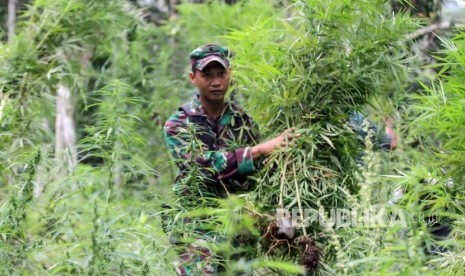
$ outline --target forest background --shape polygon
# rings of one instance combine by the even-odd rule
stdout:
[[[463,1],[364,1],[360,0],[320,1],[307,0],[285,1],[237,1],[5,0],[0,2],[1,31],[0,58],[0,272],[6,275],[90,274],[153,275],[174,275],[175,252],[162,228],[162,204],[176,204],[171,188],[176,169],[164,145],[162,130],[164,120],[194,92],[188,80],[187,54],[196,46],[209,42],[223,43],[233,49],[234,98],[259,122],[263,140],[295,125],[302,136],[290,151],[279,151],[264,161],[262,170],[255,177],[256,189],[219,202],[216,210],[201,205],[193,215],[211,215],[210,225],[223,234],[223,243],[211,247],[223,257],[229,274],[295,275],[304,273],[328,275],[379,274],[461,274],[465,269],[465,229],[463,211],[464,144],[465,46],[463,30],[465,14]],[[374,207],[391,214],[401,209],[406,225],[372,225],[342,227],[334,223],[307,222],[309,226],[296,229],[298,238],[287,239],[277,235],[273,217],[277,209],[321,209],[325,222],[331,221],[330,210],[337,208],[360,212]],[[398,139],[397,150],[388,152],[377,149],[368,138],[360,142],[356,133],[347,126],[349,111],[359,111],[382,128],[383,118],[392,117]],[[232,246],[238,233],[245,234],[259,240],[252,249]],[[441,240],[434,232],[435,223],[452,231]]]

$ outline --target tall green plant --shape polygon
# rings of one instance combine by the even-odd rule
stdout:
[[[462,129],[465,122],[465,117],[463,113],[463,98],[465,94],[464,84],[465,50],[464,52],[465,33],[458,33],[451,41],[443,40],[444,50],[444,57],[440,57],[442,69],[436,81],[430,86],[423,85],[424,93],[415,97],[417,103],[411,107],[417,116],[412,121],[412,131],[422,140],[423,157],[418,162],[418,166],[429,173],[418,190],[421,195],[421,202],[427,211],[434,214],[436,219],[451,228],[452,232],[446,240],[441,240],[431,237],[434,248],[445,248],[449,250],[431,259],[430,264],[439,269],[444,269],[444,274],[450,274],[461,273],[465,267],[463,263],[456,260],[462,256],[463,247],[463,213],[464,207],[462,203],[463,195],[463,187],[459,183],[463,182],[464,174],[463,164],[464,160],[464,140]]]
[[[10,208],[17,214],[28,211],[17,224],[25,227],[18,230],[26,239],[15,241],[10,239],[12,246],[2,246],[2,262],[6,273],[28,274],[61,273],[75,274],[88,273],[103,274],[117,271],[123,274],[172,274],[169,251],[156,218],[154,187],[149,186],[157,181],[153,165],[164,159],[159,146],[162,135],[153,135],[159,126],[153,123],[151,116],[159,102],[151,101],[172,92],[167,89],[166,74],[161,74],[168,63],[166,55],[171,51],[156,50],[168,35],[143,21],[142,13],[129,2],[121,0],[97,1],[31,1],[18,21],[18,32],[13,44],[0,46],[1,71],[0,76],[0,125],[2,133],[0,140],[1,189],[16,191],[0,195],[2,221]],[[57,83],[67,86],[76,100],[76,116],[81,150],[80,162],[70,176],[58,172],[51,159],[54,141],[55,93]],[[24,185],[21,179],[27,176],[32,165],[24,170],[25,154],[40,146],[44,160],[28,183],[28,203],[18,209],[16,192]],[[18,227],[2,223],[1,234],[7,235]],[[83,164],[90,155],[99,162]],[[32,183],[37,194],[33,198],[30,190]],[[127,189],[114,189],[115,182]]]
[[[460,126],[464,124],[464,118],[460,101],[463,96],[464,91],[461,85],[464,77],[463,69],[464,65],[463,57],[465,53],[463,49],[464,43],[464,36],[462,32],[449,42],[444,41],[445,50],[443,52],[447,55],[441,59],[443,67],[438,80],[430,87],[423,85],[425,91],[424,95],[416,97],[421,103],[413,107],[420,115],[412,123],[420,127],[415,131],[429,139],[425,140],[432,148],[436,153],[437,166],[444,166],[449,173],[457,181],[461,181],[465,173],[462,166],[464,159],[463,136],[460,132]]]
[[[80,164],[71,176],[48,177],[48,184],[40,197],[35,200],[37,208],[30,213],[28,234],[31,238],[31,244],[41,244],[28,250],[27,260],[36,264],[24,269],[23,272],[39,273],[46,271],[53,273],[106,274],[118,271],[123,274],[151,273],[160,274],[172,274],[171,258],[157,220],[153,197],[144,188],[141,194],[131,189],[121,189],[128,185],[140,185],[155,174],[143,155],[139,153],[144,141],[134,130],[141,124],[141,120],[128,111],[138,108],[143,103],[140,99],[128,96],[132,91],[133,87],[116,80],[93,94],[99,99],[99,103],[92,107],[97,110],[99,124],[88,130],[89,136],[80,141],[79,148],[87,153],[86,157],[100,158],[101,162],[92,166]],[[46,170],[56,171],[49,163]],[[155,260],[166,260],[160,264]]]
[[[26,260],[27,252],[32,245],[33,247],[33,242],[28,236],[27,226],[28,216],[30,209],[31,202],[33,198],[33,189],[34,181],[39,164],[41,160],[41,151],[38,149],[32,153],[26,153],[24,157],[27,163],[22,165],[22,169],[24,169],[24,175],[19,179],[20,187],[9,189],[4,189],[10,197],[8,202],[3,206],[0,213],[2,220],[0,223],[0,232],[3,237],[0,243],[1,247],[0,256],[0,261],[2,268],[2,272],[6,274],[14,274],[20,272],[17,266],[23,266],[27,267],[31,265]]]
[[[140,150],[146,144],[146,140],[138,134],[136,130],[142,124],[141,120],[130,112],[130,110],[137,110],[142,106],[143,100],[139,98],[128,96],[133,93],[134,88],[120,81],[115,80],[95,93],[97,104],[89,105],[88,108],[96,108],[99,110],[95,113],[97,124],[87,129],[88,136],[80,141],[80,149],[90,158],[95,158],[103,161],[103,165],[108,175],[107,183],[110,190],[116,185],[121,187],[127,184],[131,177],[134,178],[141,174],[155,173],[151,167],[147,165]]]
[[[403,82],[406,78],[405,55],[400,42],[405,34],[416,26],[410,18],[401,15],[391,16],[381,0],[368,3],[364,1],[296,1],[289,9],[289,17],[283,20],[270,18],[257,25],[246,27],[230,34],[228,38],[240,54],[235,61],[239,70],[238,81],[242,92],[246,93],[255,118],[259,120],[265,133],[275,133],[292,126],[297,127],[302,136],[293,147],[270,156],[259,179],[259,185],[255,194],[257,203],[266,212],[273,212],[274,208],[296,209],[300,217],[305,209],[313,209],[352,208],[350,197],[360,198],[360,186],[354,174],[356,170],[355,165],[360,153],[360,147],[353,132],[346,125],[350,111],[361,109],[371,96],[387,93],[404,86]],[[344,250],[339,246],[344,239],[332,229],[323,227],[315,222],[301,221],[310,225],[301,229],[303,235],[313,237],[324,249],[326,270],[339,258],[335,252]],[[300,254],[295,252],[288,257],[295,258]],[[285,247],[280,254],[288,255]]]

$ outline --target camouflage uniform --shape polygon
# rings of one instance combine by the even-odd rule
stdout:
[[[257,124],[241,109],[235,104],[227,101],[222,115],[216,121],[207,115],[200,103],[199,95],[195,94],[190,101],[179,108],[177,112],[170,116],[165,125],[164,131],[166,142],[178,168],[178,176],[176,177],[174,190],[178,197],[178,206],[184,209],[194,209],[199,206],[199,202],[208,197],[224,197],[231,192],[250,188],[250,182],[246,177],[256,170],[252,157],[251,147],[257,144],[259,137]],[[215,233],[207,233],[197,228],[198,218],[187,221],[187,225],[181,226],[172,242],[176,243],[176,239],[192,239],[189,246],[182,248],[177,269],[178,275],[215,275],[217,271],[211,251],[205,246],[199,246],[195,243],[205,241],[214,242],[217,238]],[[182,223],[186,224],[186,219]]]
[[[391,146],[391,140],[394,138],[386,134],[384,130],[377,125],[374,124],[369,120],[360,112],[351,112],[349,115],[349,126],[357,135],[357,137],[362,145],[366,144],[365,138],[370,138],[371,143],[374,150],[380,149],[384,151],[389,151]]]
[[[206,114],[201,106],[198,94],[196,94],[190,102],[180,107],[177,112],[170,116],[165,125],[165,136],[166,142],[179,170],[175,183],[175,192],[180,195],[186,195],[190,192],[194,192],[188,186],[191,172],[198,168],[200,174],[204,181],[203,192],[205,196],[225,196],[227,192],[246,189],[251,185],[247,180],[247,175],[253,173],[255,168],[252,158],[251,147],[258,143],[259,135],[257,124],[241,109],[236,104],[227,102],[223,114],[215,121]]]

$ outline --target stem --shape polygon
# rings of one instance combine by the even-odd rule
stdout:
[[[284,191],[285,173],[285,169],[287,166],[288,165],[290,156],[289,155],[284,163],[284,167],[283,165],[281,175],[280,190],[279,207],[283,209],[284,209],[283,197]]]
[[[285,167],[284,165],[281,174],[280,192],[279,202],[279,206],[280,208],[284,208],[283,203],[284,184],[285,178]]]
[[[302,223],[304,223],[303,211],[301,201],[299,187],[297,181],[296,171],[295,169],[295,165],[294,163],[292,164],[294,177],[295,188],[296,192],[297,200],[299,211],[301,218]],[[307,236],[306,229],[304,225],[303,230],[304,236]]]

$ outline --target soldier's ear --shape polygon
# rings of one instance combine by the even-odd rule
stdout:
[[[191,83],[194,84],[195,84],[195,72],[191,72],[190,71],[189,76],[191,80]]]

